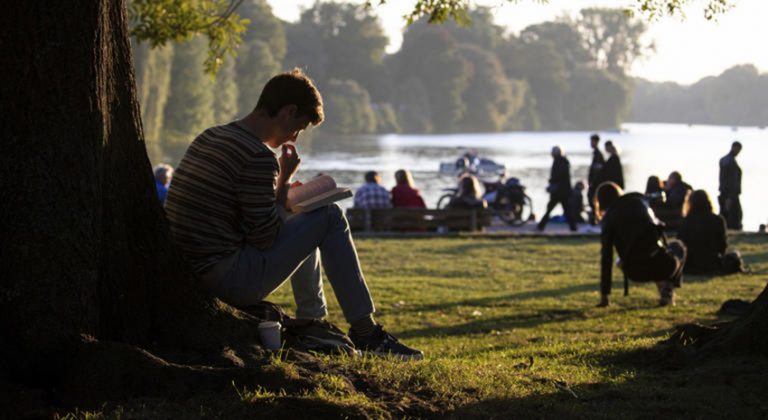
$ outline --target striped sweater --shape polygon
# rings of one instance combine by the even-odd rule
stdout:
[[[204,272],[217,262],[247,244],[260,249],[270,248],[282,224],[277,209],[275,194],[279,166],[274,153],[251,132],[236,121],[228,124],[209,128],[195,139],[189,147],[174,174],[167,197],[165,207],[175,242],[179,245],[197,272]]]

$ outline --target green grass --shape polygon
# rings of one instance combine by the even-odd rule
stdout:
[[[537,417],[644,418],[660,416],[690,417],[768,417],[768,358],[744,356],[697,360],[687,363],[671,362],[652,350],[678,323],[718,321],[716,313],[722,301],[733,298],[753,300],[765,286],[768,279],[768,254],[764,237],[734,237],[731,244],[741,251],[754,273],[721,277],[686,276],[684,287],[677,290],[677,307],[658,308],[655,285],[632,284],[629,297],[624,297],[619,271],[615,272],[611,308],[594,308],[598,301],[599,249],[598,239],[536,238],[366,239],[357,241],[360,259],[377,307],[376,318],[405,343],[425,350],[425,361],[404,363],[391,360],[324,357],[329,370],[314,377],[318,389],[301,395],[276,394],[260,390],[232,390],[232,400],[190,402],[186,405],[211,417],[240,417],[243,404],[257,407],[254,412],[278,415],[290,404],[306,404],[306,415],[393,417]],[[326,285],[331,320],[346,328],[330,286]],[[142,411],[120,407],[119,418],[161,413],[152,403]],[[285,285],[270,299],[293,310],[290,287]]]

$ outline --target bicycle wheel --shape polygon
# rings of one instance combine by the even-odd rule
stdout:
[[[522,203],[518,207],[519,212],[517,214],[516,220],[514,226],[519,226],[524,224],[529,221],[533,221],[534,220],[532,200],[529,196],[525,195],[524,194]]]
[[[436,207],[438,209],[443,209],[447,207],[454,195],[453,193],[446,193],[439,198]]]
[[[498,198],[494,208],[494,209],[501,220],[507,224],[513,226],[518,226],[522,225],[530,219],[532,212],[532,203],[530,198],[526,195],[513,200],[508,194]]]

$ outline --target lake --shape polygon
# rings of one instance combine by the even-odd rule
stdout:
[[[545,191],[551,163],[550,150],[553,145],[561,145],[571,163],[573,181],[586,178],[591,156],[589,145],[589,132],[524,132],[434,135],[381,135],[329,136],[318,131],[299,139],[298,150],[302,160],[297,179],[306,179],[321,172],[333,176],[340,185],[356,188],[363,182],[363,173],[373,169],[381,173],[386,188],[394,187],[394,172],[402,168],[411,170],[416,184],[430,207],[435,205],[444,188],[454,186],[455,178],[439,174],[439,162],[452,162],[468,147],[476,149],[480,155],[506,165],[508,176],[519,177],[533,201],[536,215],[543,214],[548,196]],[[733,140],[741,141],[745,147],[738,159],[743,171],[742,201],[745,230],[753,231],[768,220],[768,170],[762,158],[768,147],[768,130],[756,128],[735,128],[719,126],[694,126],[670,124],[629,124],[622,125],[622,132],[601,132],[601,145],[610,138],[621,148],[627,191],[644,191],[647,176],[654,174],[665,179],[673,169],[682,173],[683,179],[697,189],[702,188],[709,192],[717,207],[718,160],[727,153]],[[352,199],[339,203],[344,207],[351,206]]]

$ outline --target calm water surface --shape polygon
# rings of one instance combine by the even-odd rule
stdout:
[[[394,172],[401,168],[410,169],[429,207],[434,206],[443,189],[455,185],[455,178],[438,173],[440,161],[454,161],[466,147],[476,148],[481,156],[490,158],[507,166],[507,175],[520,178],[533,200],[536,214],[542,214],[548,197],[545,191],[551,163],[550,147],[560,144],[571,162],[573,182],[586,177],[591,157],[587,132],[515,132],[486,134],[346,136],[335,137],[319,134],[300,138],[298,148],[302,161],[297,179],[306,179],[321,172],[333,176],[339,184],[356,188],[361,184],[365,171],[376,170],[381,174],[386,188],[394,187]],[[621,133],[600,133],[603,140],[612,139],[622,150],[626,186],[629,191],[643,191],[648,176],[654,174],[665,179],[673,169],[681,172],[685,181],[694,187],[707,190],[716,202],[718,179],[718,160],[727,153],[733,140],[737,139],[745,145],[739,160],[744,174],[742,200],[745,230],[756,230],[759,224],[768,222],[768,169],[765,164],[765,153],[768,149],[768,129],[742,128],[735,130],[730,127],[659,124],[625,124]],[[344,207],[351,206],[352,199],[339,203]]]

